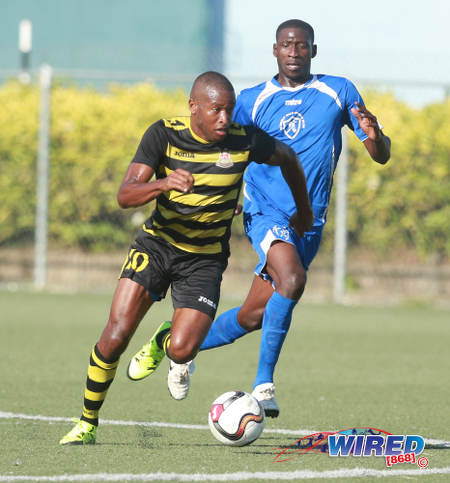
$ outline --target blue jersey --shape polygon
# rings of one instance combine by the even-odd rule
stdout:
[[[240,124],[255,125],[262,129],[272,136],[291,146],[298,155],[306,176],[309,195],[315,219],[314,226],[325,225],[334,171],[341,151],[342,144],[341,129],[345,124],[354,131],[362,142],[368,137],[360,127],[357,119],[350,111],[356,102],[364,104],[354,84],[344,78],[326,75],[311,75],[310,79],[303,85],[292,88],[281,86],[275,77],[269,81],[242,91],[238,97],[234,113],[234,120]],[[278,166],[251,163],[244,176],[246,184],[244,195],[252,201],[248,209],[267,213],[270,209],[275,219],[283,220],[288,219],[296,210],[294,200]]]

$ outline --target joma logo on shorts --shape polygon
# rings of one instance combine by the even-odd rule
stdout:
[[[217,307],[217,305],[212,301],[208,299],[204,296],[199,296],[199,297],[198,301],[201,302],[205,303],[210,306],[214,308],[215,310]]]

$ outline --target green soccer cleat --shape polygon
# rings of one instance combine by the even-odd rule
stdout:
[[[129,363],[127,370],[127,374],[128,378],[135,381],[143,379],[153,373],[157,368],[165,355],[164,350],[158,345],[157,338],[163,332],[167,333],[171,327],[171,321],[166,321],[161,324],[153,335],[149,342],[143,346],[141,350],[133,356]]]
[[[74,445],[95,444],[96,438],[97,426],[91,424],[86,421],[82,420],[74,419],[73,421],[77,423],[72,430],[68,433],[60,440],[59,445]]]

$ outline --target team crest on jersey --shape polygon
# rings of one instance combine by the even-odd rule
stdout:
[[[229,152],[224,151],[220,153],[218,161],[216,162],[216,166],[223,168],[228,168],[232,167],[234,163],[233,162],[231,156]]]
[[[289,230],[285,227],[277,226],[279,225],[274,225],[272,228],[272,232],[278,237],[283,240],[288,241],[290,238],[290,234]]]
[[[299,133],[301,129],[305,127],[305,121],[303,117],[299,112],[294,111],[287,114],[281,119],[280,124],[280,130],[283,131],[286,136],[290,139],[294,139]]]

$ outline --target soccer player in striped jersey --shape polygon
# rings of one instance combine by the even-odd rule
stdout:
[[[301,237],[289,227],[289,218],[295,210],[295,204],[278,167],[252,163],[244,175],[244,222],[245,230],[259,258],[253,283],[244,304],[221,314],[214,322],[200,350],[227,344],[251,331],[262,328],[259,362],[252,394],[260,401],[268,417],[277,417],[280,410],[275,399],[274,370],[291,322],[292,312],[304,291],[308,267],[317,253],[326,219],[334,172],[342,147],[341,129],[344,125],[353,130],[375,162],[384,164],[390,159],[390,139],[384,135],[376,118],[365,106],[354,84],[345,78],[321,74],[311,75],[311,59],[316,56],[317,48],[314,42],[314,29],[307,23],[294,18],[280,24],[276,32],[276,41],[273,46],[273,55],[277,58],[278,72],[271,80],[242,91],[238,97],[233,119],[240,123],[256,126],[278,139],[290,145],[298,155],[306,176],[308,191],[314,215],[313,227]]]
[[[99,412],[114,377],[120,357],[142,319],[154,302],[163,299],[170,285],[174,311],[171,322],[164,322],[158,328],[144,353],[139,353],[129,364],[127,372],[131,379],[139,379],[142,362],[148,374],[154,371],[166,353],[171,361],[170,377],[175,378],[178,390],[181,382],[188,380],[193,368],[191,364],[211,326],[219,300],[222,274],[227,265],[231,221],[234,214],[245,169],[251,161],[279,166],[292,193],[297,208],[289,221],[300,237],[311,228],[313,218],[303,171],[293,150],[254,126],[244,126],[231,122],[235,101],[234,89],[228,79],[216,72],[206,72],[196,79],[192,88],[189,103],[191,116],[159,120],[146,131],[118,191],[118,203],[123,208],[141,206],[156,199],[155,211],[146,221],[126,257],[112,303],[109,320],[91,354],[81,417],[71,431],[61,439],[60,444],[95,444]],[[181,392],[172,394],[177,400],[186,397],[181,386]]]

